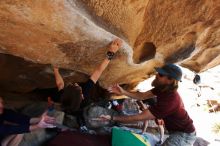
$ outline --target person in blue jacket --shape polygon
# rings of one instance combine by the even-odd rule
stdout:
[[[16,112],[10,109],[6,109],[4,106],[4,102],[2,97],[0,97],[0,145],[3,146],[18,146],[21,141],[23,137],[23,134],[29,132],[39,129],[44,128],[54,128],[55,119],[56,118],[47,116],[46,113],[39,117],[31,118],[29,117]]]

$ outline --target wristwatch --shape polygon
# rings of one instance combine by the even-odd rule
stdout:
[[[113,58],[115,54],[114,52],[108,51],[106,54],[107,59],[109,60],[113,59]]]

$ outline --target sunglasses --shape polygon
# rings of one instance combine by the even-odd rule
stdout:
[[[162,77],[166,76],[160,73],[157,74],[161,77]]]
[[[157,74],[161,77],[167,77],[170,81],[172,78],[166,75],[164,75],[160,73]]]

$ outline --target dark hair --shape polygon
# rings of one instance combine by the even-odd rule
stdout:
[[[71,113],[78,110],[80,108],[80,104],[82,100],[82,89],[79,85],[75,84],[69,84],[68,86],[64,88],[63,94],[61,96],[61,105],[64,112]]]

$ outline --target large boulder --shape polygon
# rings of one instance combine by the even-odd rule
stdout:
[[[55,86],[51,64],[63,68],[62,74],[67,81],[85,81],[94,69],[105,57],[105,53],[108,45],[114,38],[119,37],[124,40],[123,46],[117,54],[116,58],[112,60],[109,66],[100,78],[100,82],[101,86],[106,87],[116,82],[125,84],[134,85],[138,82],[150,76],[154,71],[154,67],[169,62],[177,63],[181,65],[197,72],[201,72],[220,64],[220,3],[215,0],[191,1],[193,0],[169,1],[153,0],[155,1],[143,0],[136,1],[130,0],[54,0],[0,0],[0,66],[1,70],[0,83],[0,89],[5,91],[14,92],[28,92],[38,88],[46,88]]]

